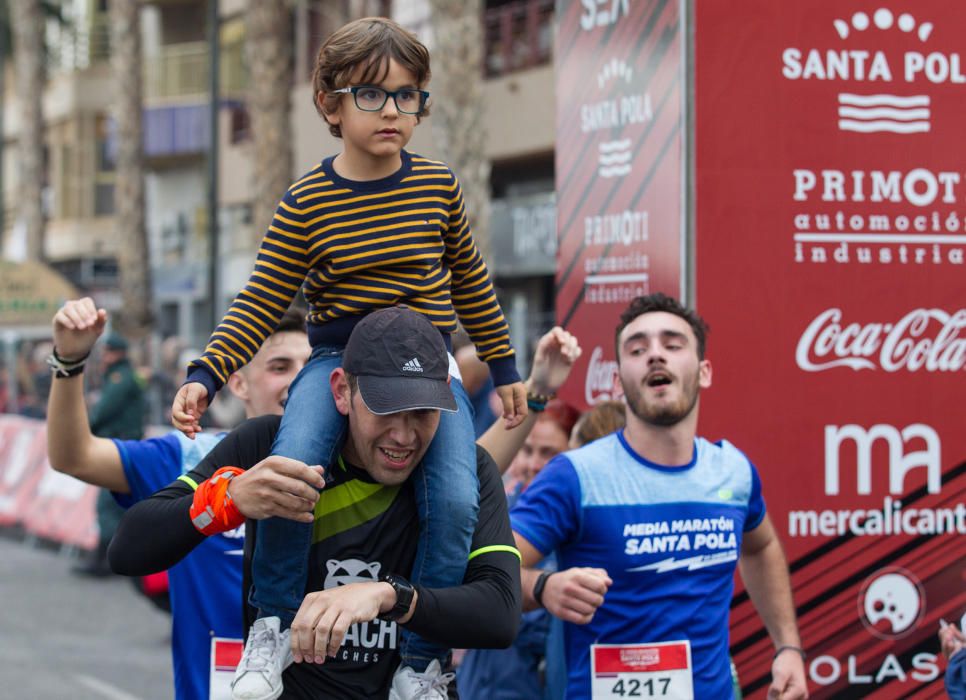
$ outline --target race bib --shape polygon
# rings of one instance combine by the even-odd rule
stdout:
[[[236,668],[241,658],[244,646],[244,640],[213,637],[211,643],[209,700],[231,700],[231,683],[234,677]]]
[[[659,698],[663,700],[694,700],[690,644],[687,640],[661,643],[623,645],[609,644],[596,644],[591,646],[592,700],[610,700],[632,698]]]

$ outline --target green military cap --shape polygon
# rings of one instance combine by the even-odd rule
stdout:
[[[105,347],[112,350],[126,351],[128,348],[128,342],[124,337],[115,332],[111,332],[104,338]]]

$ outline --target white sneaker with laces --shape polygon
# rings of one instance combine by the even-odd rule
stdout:
[[[410,667],[400,665],[395,672],[388,700],[447,700],[449,683],[455,679],[455,673],[442,673],[439,661],[434,659],[429,665],[424,673],[419,673]]]
[[[240,661],[231,685],[233,700],[276,700],[283,692],[282,673],[293,661],[290,644],[290,630],[280,631],[280,617],[275,616],[257,619],[251,629]]]

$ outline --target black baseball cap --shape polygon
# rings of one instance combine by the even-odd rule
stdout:
[[[356,377],[363,401],[371,412],[378,415],[386,415],[408,410],[429,409],[457,412],[457,405],[449,384],[449,361],[446,347],[441,334],[425,316],[406,307],[398,306],[381,309],[370,313],[355,326],[348,340],[343,357],[343,369]]]

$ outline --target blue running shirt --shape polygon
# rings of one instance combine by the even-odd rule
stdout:
[[[690,464],[668,468],[638,456],[619,432],[554,458],[538,475],[511,512],[512,529],[545,555],[556,550],[561,570],[573,567],[600,567],[614,580],[604,603],[587,626],[564,623],[567,666],[567,699],[585,700],[591,697],[590,645],[595,644],[640,644],[687,639],[691,643],[694,698],[731,698],[733,693],[728,651],[728,613],[733,590],[733,579],[744,532],[755,529],[766,515],[757,470],[741,452],[727,442],[711,443],[698,437]]]
[[[172,651],[176,699],[181,700],[209,700],[213,638],[242,641],[242,585],[244,526],[234,530],[207,538],[186,557],[168,571],[172,617]],[[115,494],[115,498],[122,507],[129,507],[146,498],[192,469],[225,436],[202,433],[191,441],[176,430],[160,437],[139,441],[113,440],[120,453],[125,474],[131,488],[131,494]],[[218,694],[210,697],[230,697]]]

